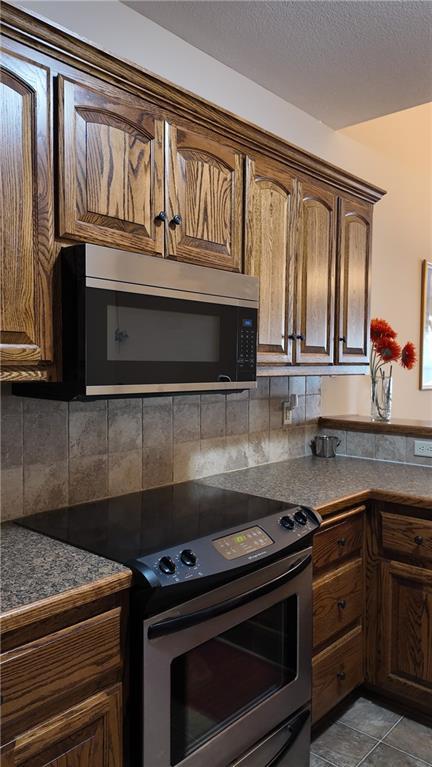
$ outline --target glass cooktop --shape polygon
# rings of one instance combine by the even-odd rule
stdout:
[[[40,513],[17,520],[18,524],[56,539],[116,561],[126,563],[136,558],[195,539],[223,531],[238,525],[242,525],[293,507],[289,504],[210,486],[197,481],[182,483]]]

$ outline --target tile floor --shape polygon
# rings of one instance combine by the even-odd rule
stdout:
[[[333,723],[312,742],[310,767],[396,767],[424,767],[432,765],[432,728],[426,726],[394,712],[390,709],[364,698],[360,697],[347,708],[337,721]]]

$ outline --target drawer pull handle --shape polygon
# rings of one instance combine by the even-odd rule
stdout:
[[[338,607],[341,609],[345,609],[346,605],[346,600],[344,599],[342,599],[338,601]]]
[[[344,547],[346,544],[346,538],[340,538],[338,541],[338,545],[342,547]]]
[[[414,540],[417,545],[421,545],[423,542],[423,537],[418,535],[416,535]]]
[[[345,671],[338,671],[337,674],[337,678],[342,681],[345,680],[346,676],[346,675]]]

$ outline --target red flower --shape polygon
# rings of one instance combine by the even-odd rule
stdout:
[[[403,348],[401,354],[401,366],[409,370],[413,368],[416,362],[416,350],[414,344],[411,342],[407,342]]]
[[[376,341],[375,341],[374,345],[377,353],[381,358],[385,362],[391,362],[396,361],[400,358],[401,352],[401,348],[399,344],[393,338],[389,337],[382,337]]]
[[[377,318],[371,320],[370,329],[370,336],[372,341],[375,342],[379,340],[384,337],[392,339],[396,338],[397,334],[386,320]]]

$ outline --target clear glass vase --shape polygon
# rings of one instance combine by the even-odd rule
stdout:
[[[392,397],[392,376],[384,376],[378,375],[375,377],[371,377],[371,419],[377,421],[389,421],[391,417]]]

